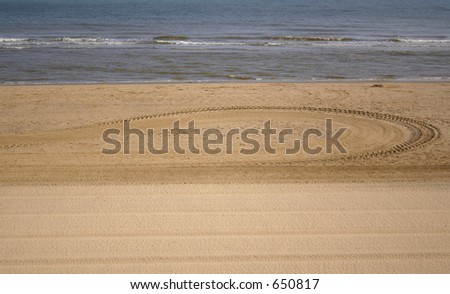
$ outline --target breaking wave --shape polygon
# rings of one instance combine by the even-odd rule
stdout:
[[[357,39],[342,37],[313,37],[293,36],[277,36],[273,37],[267,37],[272,40],[289,41],[293,41],[312,42],[341,42],[354,41]]]
[[[313,45],[314,46],[357,46],[355,47],[378,46],[439,47],[450,47],[450,39],[424,39],[402,38],[372,39],[363,39],[344,37],[285,36],[251,37],[238,37],[234,36],[224,37],[218,37],[194,38],[186,36],[167,35],[144,38],[121,38],[87,37],[76,36],[70,37],[50,37],[28,38],[11,38],[13,37],[0,38],[0,48],[7,49],[17,49],[46,47],[49,48],[91,48],[114,47],[127,47],[157,45],[187,46],[196,47],[237,46],[264,46],[269,47]]]

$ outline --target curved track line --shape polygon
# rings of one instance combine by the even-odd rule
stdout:
[[[384,156],[409,151],[423,146],[440,137],[440,133],[438,128],[432,125],[422,121],[410,118],[389,114],[358,110],[333,108],[315,107],[270,106],[230,106],[226,107],[208,107],[196,109],[188,109],[149,115],[145,115],[119,120],[99,123],[91,125],[65,129],[63,130],[75,130],[87,128],[94,126],[107,126],[115,124],[121,124],[126,121],[135,121],[182,115],[202,113],[234,111],[262,111],[298,111],[317,112],[337,114],[350,115],[386,121],[402,125],[408,128],[411,132],[412,136],[406,141],[387,149],[357,154],[345,157],[347,159],[362,159],[380,156]],[[301,162],[302,163],[317,161],[328,161],[337,159],[310,160],[308,161],[296,161],[245,163],[241,163],[238,165],[257,165],[261,166],[266,165],[289,165]],[[40,143],[25,143],[23,144],[13,144],[0,146],[1,149],[6,149],[36,145]]]

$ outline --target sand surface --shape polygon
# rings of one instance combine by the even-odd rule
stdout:
[[[450,83],[386,83],[380,88],[367,83],[285,84],[244,83],[236,84],[77,85],[51,86],[3,86],[0,90],[0,273],[321,273],[450,273],[450,118]],[[279,128],[303,129],[312,127],[321,128],[326,118],[333,119],[333,128],[348,128],[342,140],[348,152],[311,155],[304,153],[289,155],[279,150],[275,156],[261,151],[253,155],[231,154],[178,154],[171,150],[165,155],[137,154],[135,147],[130,154],[105,155],[100,151],[109,146],[100,138],[106,128],[122,128],[126,119],[134,128],[159,130],[170,127],[177,119],[184,126],[193,119],[200,129],[216,128],[224,132],[233,128],[261,128],[264,121],[270,120]],[[232,151],[238,151],[243,144],[238,137]]]

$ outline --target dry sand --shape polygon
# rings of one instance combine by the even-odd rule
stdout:
[[[313,84],[291,83],[243,83],[239,84],[200,84],[3,86],[0,90],[0,273],[450,273],[450,119],[450,83],[387,83],[378,88],[366,83]],[[100,140],[105,128],[121,128],[125,119],[135,128],[169,128],[178,118],[184,126],[193,118],[200,129],[215,127],[225,132],[232,128],[261,127],[262,122],[270,119],[278,127],[304,128],[321,126],[326,118],[332,118],[335,128],[346,127],[349,131],[341,138],[349,154],[287,155],[280,152],[275,156],[259,152],[254,155],[194,154],[137,155],[103,155],[100,150],[109,146]],[[241,142],[237,141],[233,148],[239,149]]]

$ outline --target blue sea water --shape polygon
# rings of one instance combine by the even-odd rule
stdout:
[[[94,0],[14,0],[0,0],[0,83],[80,83],[105,82],[210,81],[256,80],[261,81],[382,80],[450,80],[450,0],[417,1],[413,0],[342,0],[338,1],[312,0]]]

